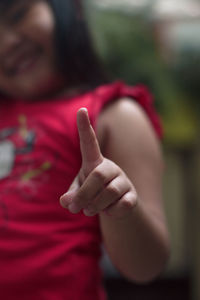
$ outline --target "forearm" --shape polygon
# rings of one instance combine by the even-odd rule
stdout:
[[[79,173],[66,194],[61,197],[61,205],[73,213],[79,213],[82,209],[86,216],[93,216],[99,213],[103,238],[108,252],[113,262],[124,275],[133,280],[140,282],[151,280],[160,273],[167,260],[169,244],[161,200],[162,196],[162,181],[163,163],[158,142],[141,111],[129,102],[125,101],[115,109],[109,111],[108,115],[104,115],[100,120],[106,124],[105,129],[103,123],[99,122],[99,128],[104,128],[103,132],[107,133],[106,138],[101,138],[99,133],[99,139],[106,142],[101,144],[104,155],[102,154],[95,134],[90,124],[86,109],[81,109],[78,114],[78,125],[82,158],[82,166]],[[139,194],[142,200],[137,200]]]
[[[148,210],[148,212],[140,201],[125,218],[117,219],[102,213],[100,215],[100,222],[104,241],[106,249],[114,265],[127,277],[132,280],[139,282],[145,282],[150,280],[159,275],[163,269],[169,255],[169,243],[168,234],[164,222]]]

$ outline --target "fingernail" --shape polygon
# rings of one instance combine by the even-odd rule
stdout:
[[[86,111],[87,115],[88,113],[88,111],[86,107],[82,107],[81,109],[85,111]]]

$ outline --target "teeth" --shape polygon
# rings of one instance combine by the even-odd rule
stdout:
[[[13,75],[17,75],[24,72],[33,66],[38,57],[38,51],[31,49],[22,49],[24,50],[20,50],[20,52],[11,53],[10,56],[5,59],[2,63],[2,65],[7,75],[11,76]]]

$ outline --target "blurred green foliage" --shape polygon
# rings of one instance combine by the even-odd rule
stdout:
[[[102,57],[107,68],[110,71],[110,75],[112,79],[121,78],[130,84],[143,83],[150,87],[154,94],[156,99],[160,100],[155,102],[159,110],[165,110],[165,105],[169,102],[165,99],[172,99],[171,93],[174,93],[174,88],[167,71],[167,67],[163,62],[157,48],[148,23],[139,16],[128,16],[119,12],[109,11],[96,11],[95,16],[95,21],[92,22],[92,28],[98,50]],[[166,92],[163,94],[163,89]],[[166,84],[168,87],[166,90]]]
[[[193,103],[193,104],[198,110],[200,113],[200,103],[199,99],[200,91],[200,49],[192,49],[185,47],[180,52],[178,57],[176,61],[173,66],[173,72],[175,76],[178,85],[181,86],[189,101]]]
[[[169,65],[165,63],[159,51],[153,32],[153,28],[146,15],[136,15],[121,13],[119,11],[103,10],[93,10],[89,17],[90,21],[90,26],[96,46],[112,79],[123,79],[129,84],[143,83],[149,87],[154,95],[156,107],[163,119],[165,132],[165,140],[177,146],[186,146],[195,142],[198,132],[196,108],[196,101],[195,94],[197,97],[199,87],[197,83],[200,78],[196,71],[196,84],[193,80],[194,76],[194,68],[197,72],[197,66],[191,64],[187,57],[182,56],[175,64]],[[197,88],[194,89],[194,83]]]

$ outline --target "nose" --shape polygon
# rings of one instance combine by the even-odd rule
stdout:
[[[0,55],[5,55],[9,53],[11,51],[18,47],[18,46],[21,42],[22,38],[21,40],[20,34],[15,31],[15,30],[7,28],[0,28],[0,42],[1,40],[0,47]]]

